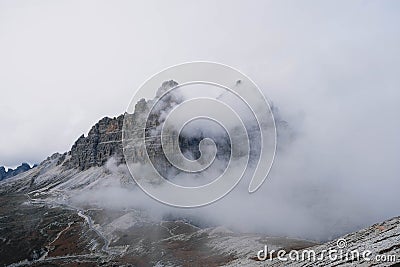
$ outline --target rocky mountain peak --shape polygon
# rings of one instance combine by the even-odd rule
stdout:
[[[33,168],[37,166],[35,164],[32,168],[28,163],[23,163],[15,169],[12,169],[10,168],[6,171],[5,167],[3,166],[0,167],[0,181],[5,179],[10,178],[24,172],[28,171]]]
[[[117,159],[117,163],[124,163],[122,143],[122,130],[124,118],[124,114],[113,118],[104,117],[93,126],[86,137],[82,135],[76,140],[69,153],[70,157],[63,164],[64,167],[69,168],[76,168],[80,170],[85,170],[95,166],[101,166],[105,164],[109,158],[114,157]],[[153,102],[144,100],[146,99],[142,99],[135,104],[135,112],[132,116],[143,114],[149,109]],[[178,83],[172,80],[170,80],[162,83],[161,87],[157,90],[156,98],[158,98],[169,89],[178,85]],[[173,102],[173,99],[166,98],[165,103]],[[159,123],[158,121],[153,123]]]
[[[178,85],[178,83],[177,82],[173,80],[168,80],[170,81],[164,81],[161,86],[157,91],[156,96],[158,98],[162,96],[167,90],[174,87]]]

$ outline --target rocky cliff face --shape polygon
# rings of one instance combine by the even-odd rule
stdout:
[[[27,171],[31,169],[31,167],[30,165],[26,163],[23,163],[15,169],[8,169],[7,172],[3,166],[0,167],[0,181],[4,179],[10,178],[19,174]],[[32,168],[35,167],[34,165]]]
[[[112,157],[116,158],[118,163],[124,163],[122,141],[122,130],[124,119],[124,115],[121,115],[113,118],[105,117],[93,126],[86,137],[83,135],[78,138],[68,153],[69,159],[64,162],[63,166],[67,168],[76,168],[83,171],[95,166],[102,166]],[[142,122],[144,121],[141,115],[152,106],[153,100],[145,101],[147,100],[143,99],[136,104],[135,114],[125,114],[131,118],[132,118],[132,123],[136,124],[140,127]],[[173,81],[165,81],[158,90],[156,98],[158,97],[169,88],[177,85],[177,83]],[[159,125],[159,113],[151,117],[148,127],[153,127]],[[138,161],[140,160],[140,155],[143,155],[143,151],[138,150],[135,154]],[[60,160],[65,160],[65,157]]]
[[[105,117],[93,126],[86,137],[83,135],[75,142],[68,154],[72,156],[62,165],[68,168],[76,168],[80,170],[85,170],[91,167],[104,165],[111,156],[115,156],[121,163],[123,161],[122,144],[122,135],[123,115],[112,118]]]
[[[126,116],[125,122],[135,126],[130,128],[135,130],[125,136],[132,140],[132,146],[134,150],[132,153],[135,162],[142,162],[145,148],[137,146],[136,140],[144,133],[135,129],[146,128],[147,150],[151,160],[162,174],[173,173],[173,168],[163,154],[161,142],[161,128],[159,127],[163,122],[163,113],[166,113],[183,100],[180,95],[174,95],[163,98],[159,101],[155,107],[154,112],[151,112],[147,120],[142,115],[149,111],[157,100],[159,100],[163,93],[167,90],[179,84],[172,80],[164,82],[158,90],[155,99],[146,101],[144,98],[136,104],[134,113],[122,115],[112,118],[105,117],[93,126],[86,137],[83,135],[78,138],[68,153],[69,158],[64,163],[65,156],[60,159],[60,164],[62,163],[65,168],[75,168],[83,171],[92,167],[104,165],[110,157],[115,157],[118,163],[124,163],[122,140],[122,136],[124,116]],[[198,157],[200,153],[198,149],[200,141],[205,137],[200,134],[194,138],[183,135],[179,137],[179,141],[182,151],[188,154],[192,154],[194,158]],[[217,144],[219,155],[225,154],[230,148],[229,144],[223,142]],[[173,142],[173,138],[176,132],[165,133],[166,142]]]
[[[178,92],[162,95],[168,90],[178,85],[176,81],[171,80],[163,82],[157,91],[155,98],[148,100],[142,99],[136,103],[133,114],[127,113],[113,118],[105,117],[98,122],[92,127],[87,136],[83,135],[78,138],[68,153],[69,159],[65,160],[67,155],[60,159],[60,163],[67,169],[75,168],[81,170],[86,170],[92,167],[104,165],[110,157],[115,157],[118,163],[125,163],[123,152],[122,136],[124,130],[125,138],[125,147],[135,163],[142,163],[146,164],[144,157],[146,150],[151,162],[164,177],[170,175],[174,176],[180,171],[172,166],[165,156],[161,142],[161,126],[164,122],[166,115],[179,104],[185,100],[184,96]],[[192,159],[196,159],[200,157],[199,142],[205,138],[210,138],[214,140],[217,147],[217,158],[222,159],[227,159],[231,152],[231,144],[228,136],[222,135],[216,135],[206,131],[209,129],[201,129],[197,131],[193,131],[188,135],[181,133],[178,139],[180,149],[183,154]],[[165,142],[170,143],[176,142],[178,133],[177,129],[164,129],[163,138]],[[291,131],[286,130],[287,124],[277,116],[276,119],[276,125],[278,129],[278,133],[282,138],[282,133],[286,133]],[[137,139],[146,138],[146,147],[138,145]],[[275,115],[279,115],[277,110],[273,107]],[[138,131],[138,129],[146,129],[146,131]],[[125,122],[125,130],[122,128]],[[144,115],[148,113],[148,117]]]

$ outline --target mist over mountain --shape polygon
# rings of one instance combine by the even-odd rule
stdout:
[[[398,267],[400,263],[400,119],[400,15],[400,1],[390,0],[335,1],[223,0],[78,1],[60,0],[56,1],[0,0],[0,266],[68,267],[121,266],[143,267],[242,266],[344,267],[361,266]],[[202,198],[188,193],[183,197],[163,184],[174,184],[188,192],[184,187],[201,187],[207,198],[215,192],[210,185],[222,176],[226,182],[239,181],[228,194],[214,202],[202,201],[199,208],[178,208],[170,201],[144,190],[141,181],[148,182],[170,199],[188,201]],[[345,240],[345,249],[372,250],[371,260],[323,259],[317,262],[280,260],[276,251],[282,248],[286,251],[313,249],[318,252],[336,249],[340,239]],[[166,70],[199,61],[220,64],[239,71],[231,75],[203,69],[173,73]],[[272,166],[264,182],[254,193],[249,194],[257,166]],[[194,81],[207,81],[233,89],[241,98],[265,100],[270,104],[254,102],[250,108],[233,94]],[[237,114],[232,117],[222,106],[199,101],[196,106],[180,109],[189,100],[203,97],[226,104]],[[260,128],[253,114],[270,114],[271,120]],[[275,251],[263,261],[259,261],[257,252],[266,247]],[[263,150],[274,155],[273,163],[267,158],[257,161]],[[374,256],[395,256],[394,261],[377,261]],[[272,134],[267,142],[261,142],[262,133]],[[172,87],[178,87],[174,94],[163,95]],[[250,79],[261,93],[251,91]]]
[[[201,266],[253,266],[259,264],[254,255],[265,245],[278,249],[302,249],[318,245],[319,242],[331,241],[338,237],[369,225],[370,217],[360,216],[343,218],[335,209],[336,204],[326,200],[333,194],[340,192],[334,187],[322,191],[327,185],[325,180],[312,180],[289,173],[297,170],[296,165],[308,162],[291,156],[302,136],[283,118],[277,107],[273,107],[279,138],[277,160],[271,179],[255,194],[248,195],[246,181],[239,184],[230,194],[211,205],[194,209],[183,209],[166,206],[152,199],[136,186],[125,164],[122,139],[124,116],[129,116],[129,123],[142,123],[141,114],[152,106],[154,99],[144,100],[137,102],[134,114],[126,114],[111,118],[105,117],[92,126],[88,134],[78,138],[69,151],[62,154],[54,153],[34,168],[28,168],[14,177],[0,182],[0,197],[4,205],[0,211],[6,226],[0,230],[1,241],[0,252],[3,264],[17,263],[21,265],[35,263],[69,264],[79,262],[91,265],[102,264],[108,266],[126,264],[137,266],[152,266],[156,264],[190,266],[194,256]],[[207,136],[215,139],[219,152],[213,168],[191,178],[184,173],[174,170],[162,154],[158,128],[165,118],[163,114],[185,98],[179,94],[166,99],[150,118],[146,125],[147,148],[155,148],[149,155],[160,172],[168,175],[169,179],[177,183],[202,182],[218,175],[223,168],[231,147],[223,131],[203,123],[195,124],[183,131],[179,141],[181,151],[189,158],[196,159],[199,155],[199,142]],[[364,232],[351,234],[346,237],[356,244],[374,243],[375,252],[383,251],[397,254],[399,241],[396,233],[398,217],[390,221],[367,228]],[[135,162],[141,164],[145,147],[137,147],[134,151]],[[177,85],[173,81],[162,83],[159,93]],[[349,209],[356,207],[353,202],[346,202]],[[377,214],[372,220],[378,221],[382,215]],[[21,225],[29,216],[29,224]],[[326,245],[314,247],[321,251]],[[275,261],[276,267],[282,264]],[[142,173],[146,177],[146,168]]]

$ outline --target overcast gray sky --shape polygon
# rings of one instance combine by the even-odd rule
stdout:
[[[216,61],[233,66],[251,77],[278,107],[294,129],[303,134],[313,132],[314,140],[326,154],[336,157],[337,143],[344,147],[352,146],[346,155],[352,158],[370,153],[379,166],[391,168],[398,173],[395,163],[399,157],[400,72],[400,1],[170,1],[0,1],[0,6],[0,165],[14,166],[23,162],[36,163],[55,152],[66,152],[78,137],[104,116],[116,116],[124,112],[135,90],[151,75],[171,65],[194,60]],[[363,165],[367,162],[364,156],[357,164]]]

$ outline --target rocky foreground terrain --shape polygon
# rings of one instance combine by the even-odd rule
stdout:
[[[20,173],[13,177],[0,182],[0,266],[289,266],[398,266],[400,251],[400,218],[394,218],[343,237],[347,242],[346,249],[370,249],[373,255],[396,255],[390,262],[367,261],[363,259],[356,261],[341,259],[332,260],[325,258],[316,262],[305,261],[285,262],[279,260],[277,253],[273,253],[262,262],[257,257],[257,252],[267,245],[269,250],[302,251],[306,249],[313,249],[318,253],[336,246],[337,239],[321,245],[315,242],[281,237],[270,237],[264,234],[236,233],[222,226],[200,224],[195,220],[165,212],[158,217],[148,211],[153,207],[142,203],[146,198],[137,197],[141,192],[136,188],[124,163],[122,155],[122,133],[123,115],[115,118],[104,118],[91,128],[87,136],[82,135],[75,143],[69,152],[50,156],[36,167]],[[190,150],[190,146],[197,146],[199,140],[182,139],[182,148]],[[146,100],[137,104],[138,110],[146,108]],[[173,86],[174,82],[169,81],[162,86]],[[154,117],[155,125],[158,118]]]
[[[98,198],[93,197],[92,201],[84,202],[74,199],[74,196],[89,195],[97,190],[104,194],[102,188],[118,184],[123,188],[126,173],[122,167],[115,171],[106,165],[82,171],[75,169],[65,170],[62,164],[63,155],[55,154],[43,162],[36,168],[1,183],[0,232],[0,265],[5,266],[163,266],[265,266],[286,266],[287,264],[278,260],[275,253],[272,261],[261,262],[257,258],[257,252],[267,244],[270,250],[291,250],[314,249],[318,252],[336,246],[336,240],[320,245],[313,242],[286,238],[275,238],[257,234],[234,233],[222,227],[201,227],[190,221],[183,218],[168,218],[154,219],[145,210],[128,205],[122,208],[104,207]],[[345,236],[349,249],[363,248],[372,250],[375,255],[400,255],[400,218],[395,218]],[[340,261],[336,262],[327,259],[316,263],[309,262],[291,263],[295,266],[354,266],[355,262]],[[395,262],[371,262],[359,261],[366,266],[395,266]],[[69,154],[64,161],[69,159]]]
[[[143,210],[130,205],[114,207],[103,207],[100,198],[93,197],[91,201],[80,201],[79,197],[90,196],[91,192],[108,193],[102,189],[119,185],[122,190],[130,190],[126,171],[122,164],[117,170],[110,168],[110,164],[81,171],[77,169],[65,169],[64,162],[71,160],[71,155],[54,154],[43,162],[36,168],[21,174],[6,182],[1,183],[0,234],[0,261],[2,265],[21,266],[95,266],[99,265],[110,266],[220,266],[233,264],[240,259],[248,257],[251,262],[255,252],[266,243],[275,248],[303,248],[316,244],[312,242],[282,238],[272,238],[255,234],[236,234],[222,227],[200,227],[189,221],[182,218],[167,218],[153,219]],[[109,200],[104,196],[105,201]]]

